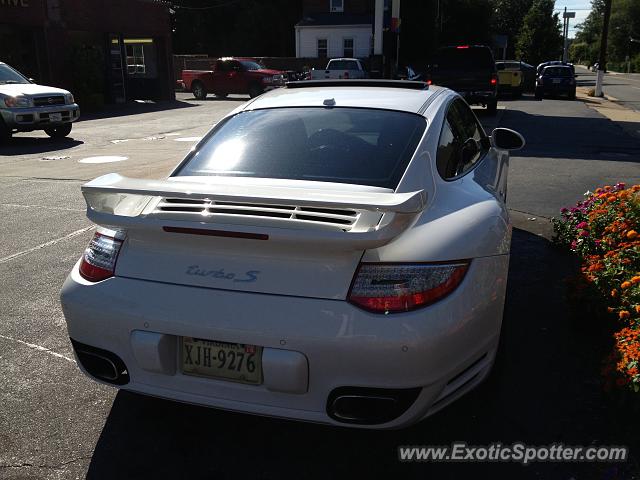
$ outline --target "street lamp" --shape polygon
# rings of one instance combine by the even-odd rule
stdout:
[[[567,63],[568,59],[568,43],[569,23],[569,19],[575,18],[576,12],[568,12],[565,6],[563,14],[564,23],[563,34],[564,40],[563,55],[563,59],[562,57],[563,62]]]

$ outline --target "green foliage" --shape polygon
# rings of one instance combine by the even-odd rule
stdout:
[[[626,71],[626,60],[627,54],[631,59],[631,69],[636,72],[640,71],[640,43],[630,42],[631,37],[640,41],[640,2],[636,0],[613,0],[609,30],[607,57],[608,69],[622,71]],[[598,60],[601,34],[603,23],[604,0],[592,0],[592,10],[586,20],[581,24],[577,26],[576,42],[588,44],[588,62],[592,64]],[[575,61],[584,58],[579,55],[585,52],[580,51],[570,58]]]
[[[507,35],[508,39],[507,50],[507,58],[515,58],[516,42],[523,24],[523,19],[533,4],[533,0],[493,0],[493,11],[491,21],[491,29],[493,33],[501,35]]]
[[[553,13],[555,4],[554,0],[535,0],[524,18],[523,25],[516,46],[516,53],[517,57],[531,64],[535,65],[547,60],[553,60],[559,58],[562,50],[562,41],[561,26],[558,13]]]

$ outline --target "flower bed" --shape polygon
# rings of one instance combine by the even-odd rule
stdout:
[[[553,220],[556,244],[567,248],[579,255],[583,279],[595,288],[601,297],[603,308],[616,318],[618,331],[614,334],[615,346],[610,359],[612,363],[604,372],[614,374],[617,386],[627,385],[636,392],[640,392],[640,206],[640,184],[629,188],[621,183],[613,187],[607,186],[585,194],[585,199],[574,207],[561,209],[561,217]]]

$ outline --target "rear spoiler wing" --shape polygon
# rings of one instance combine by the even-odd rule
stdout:
[[[406,229],[426,206],[426,194],[424,190],[406,193],[344,191],[329,189],[313,189],[290,187],[245,185],[218,183],[199,183],[164,180],[153,180],[126,178],[117,174],[107,174],[85,184],[81,188],[87,204],[87,217],[96,224],[111,228],[126,228],[130,229],[174,227],[228,230],[267,234],[274,240],[307,241],[324,244],[329,243],[349,244],[358,248],[369,248],[386,244]],[[205,200],[272,205],[291,205],[332,209],[347,209],[394,214],[392,219],[384,225],[378,225],[365,232],[310,230],[244,225],[210,224],[197,221],[171,220],[155,217],[144,211],[154,197],[168,197],[186,200]]]

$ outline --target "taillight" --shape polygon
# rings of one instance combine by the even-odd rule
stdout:
[[[497,85],[498,81],[498,78],[496,76],[492,76],[490,80],[491,87]]]
[[[114,276],[115,267],[118,255],[123,241],[100,233],[96,233],[84,253],[81,262],[79,271],[82,277],[91,282],[97,282]]]
[[[444,298],[456,289],[462,281],[468,269],[469,262],[465,261],[443,264],[403,264],[361,263],[355,275],[348,298],[349,302],[366,310],[377,313],[387,313],[406,312],[432,304]]]

